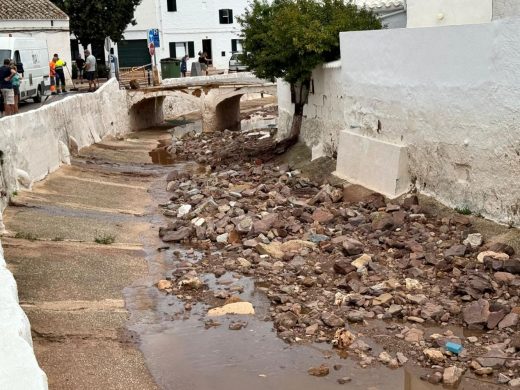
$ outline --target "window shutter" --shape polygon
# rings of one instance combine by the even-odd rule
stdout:
[[[167,0],[167,11],[170,12],[176,12],[177,10],[176,0]]]
[[[176,58],[176,43],[174,42],[170,42],[169,45],[170,58]]]
[[[233,11],[234,10],[230,9],[228,11],[228,24],[232,24],[233,22]]]
[[[195,58],[195,52],[194,43],[195,42],[192,41],[188,42],[188,54],[190,58]]]
[[[220,24],[224,24],[226,23],[224,19],[224,11],[226,10],[221,10],[223,9],[219,10],[219,18]]]
[[[232,46],[232,52],[236,52],[237,50],[237,39],[233,39],[231,40]]]

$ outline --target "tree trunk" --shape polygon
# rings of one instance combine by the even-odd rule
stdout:
[[[291,128],[289,135],[278,143],[277,149],[287,149],[298,141],[301,129],[303,118],[303,109],[308,100],[310,82],[310,78],[301,82],[295,83],[290,85],[291,93],[291,99],[294,104],[294,113]]]

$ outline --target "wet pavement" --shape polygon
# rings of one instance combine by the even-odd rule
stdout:
[[[165,217],[160,214],[157,206],[167,201],[164,176],[173,169],[182,170],[199,169],[195,164],[172,164],[166,153],[172,135],[166,128],[130,134],[123,139],[111,139],[83,150],[70,167],[64,167],[36,185],[32,192],[22,192],[14,198],[15,204],[7,209],[4,218],[11,237],[3,239],[6,257],[19,285],[20,300],[32,324],[36,356],[49,378],[50,389],[138,389],[207,390],[271,389],[298,390],[345,388],[354,389],[432,389],[437,387],[420,380],[421,371],[413,366],[391,370],[381,365],[362,369],[356,359],[338,355],[329,344],[287,344],[278,338],[271,322],[266,320],[270,307],[263,288],[252,279],[229,273],[217,280],[211,273],[202,278],[213,291],[235,289],[242,299],[254,303],[255,316],[207,317],[207,307],[194,301],[192,307],[186,307],[187,298],[161,293],[154,285],[184,263],[205,261],[203,252],[162,243],[158,237],[158,228],[165,224]],[[324,363],[331,367],[331,373],[322,379],[308,375],[307,369]],[[467,378],[459,388],[492,389],[496,387]],[[383,350],[373,332],[364,340],[378,352]],[[228,325],[239,320],[248,323],[240,330],[230,330]],[[96,244],[96,239],[113,237],[115,241],[112,245]],[[336,380],[347,377],[352,380],[341,386]],[[192,125],[177,132],[196,130]]]

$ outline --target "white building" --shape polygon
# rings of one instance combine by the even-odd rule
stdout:
[[[232,52],[241,51],[240,36],[240,27],[235,18],[243,13],[248,3],[248,0],[221,0],[217,1],[205,0],[144,0],[137,8],[135,15],[137,25],[128,27],[124,35],[126,39],[118,44],[118,50],[120,66],[125,67],[144,65],[151,62],[147,44],[147,29],[158,28],[160,32],[160,47],[156,51],[157,62],[164,58],[180,58],[188,54],[192,61],[197,60],[199,51],[206,52],[213,61],[213,66],[218,69],[227,69]]]
[[[71,64],[71,57],[69,31],[69,17],[49,0],[17,0],[15,1],[3,1],[0,7],[0,37],[17,36],[32,37],[46,40],[50,59],[54,53],[58,53],[67,63]]]

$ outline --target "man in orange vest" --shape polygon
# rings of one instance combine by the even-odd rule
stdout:
[[[56,95],[56,64],[57,58],[55,55],[50,62],[49,65],[50,71],[49,75],[50,77],[50,81],[51,87],[50,85],[51,93],[52,95]]]

